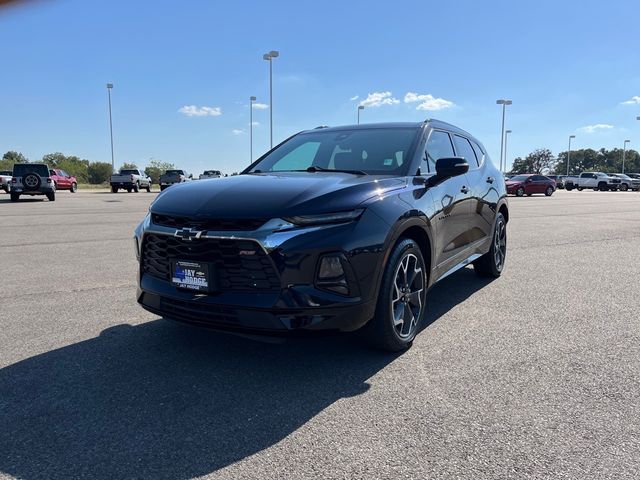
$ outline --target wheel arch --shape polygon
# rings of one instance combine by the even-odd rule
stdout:
[[[426,265],[428,265],[428,281],[431,280],[434,267],[434,248],[433,237],[430,224],[419,218],[414,218],[401,221],[395,225],[387,239],[385,247],[386,252],[384,258],[382,272],[386,267],[387,263],[393,249],[402,239],[409,238],[415,241],[419,246]],[[380,274],[378,289],[382,276]]]

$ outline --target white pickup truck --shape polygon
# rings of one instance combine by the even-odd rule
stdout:
[[[112,193],[117,193],[119,189],[124,189],[129,193],[132,191],[137,192],[141,189],[145,188],[147,192],[151,192],[151,179],[140,170],[136,169],[121,169],[119,173],[111,176],[110,182]]]
[[[620,178],[613,177],[601,172],[582,172],[579,177],[573,176],[565,177],[564,181],[566,190],[572,191],[575,187],[579,191],[586,189],[590,189],[604,191],[610,190],[615,191],[620,188],[621,180]]]

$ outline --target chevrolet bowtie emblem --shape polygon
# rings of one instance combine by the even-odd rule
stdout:
[[[191,228],[183,228],[175,231],[174,236],[186,241],[191,241],[194,239],[200,239],[204,231],[195,230]]]

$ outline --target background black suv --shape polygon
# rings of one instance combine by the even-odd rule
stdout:
[[[408,348],[419,330],[430,285],[472,262],[479,275],[500,276],[505,260],[508,213],[504,178],[489,159],[481,143],[464,131],[435,119],[419,123],[397,123],[321,128],[296,134],[253,163],[243,174],[210,182],[193,182],[174,186],[158,196],[134,235],[140,262],[138,301],[144,308],[168,318],[221,329],[267,333],[328,329],[349,331],[361,328],[376,345],[392,351]]]

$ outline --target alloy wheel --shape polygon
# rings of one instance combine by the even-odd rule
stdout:
[[[409,338],[414,334],[423,311],[423,300],[425,288],[425,273],[423,265],[416,255],[408,252],[399,263],[395,273],[392,295],[391,306],[391,313],[393,318],[394,328],[399,338],[404,339]]]

